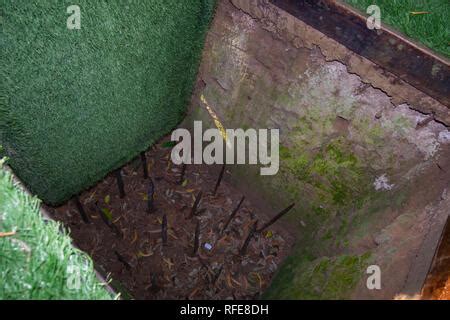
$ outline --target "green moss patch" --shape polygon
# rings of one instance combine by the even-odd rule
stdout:
[[[365,270],[368,264],[370,254],[366,254],[357,256],[347,255],[343,255],[331,258],[325,257],[312,260],[302,251],[301,257],[291,257],[286,263],[285,267],[281,270],[270,289],[266,293],[264,297],[268,299],[339,299],[348,298],[351,291],[365,274]],[[285,281],[288,277],[290,281]]]

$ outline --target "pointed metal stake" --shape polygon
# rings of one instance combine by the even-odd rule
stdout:
[[[213,194],[214,195],[216,195],[216,193],[221,183],[225,170],[225,164],[223,164],[217,181],[215,187]]]
[[[183,162],[180,176],[178,183],[180,185],[184,182],[184,178],[186,169],[186,164],[184,163]]]
[[[237,206],[232,212],[229,217],[225,224],[224,225],[221,232],[222,234],[225,231],[229,224],[235,216],[240,208],[242,204],[245,199],[245,195],[244,197],[243,195]]]
[[[246,239],[244,242],[244,243],[239,252],[240,255],[242,256],[246,255],[248,247],[248,246],[254,235],[257,231],[257,227],[258,221],[257,219],[252,226]]]
[[[123,199],[125,196],[124,185],[121,172],[121,169],[119,169],[115,171],[116,178],[119,191],[120,195],[120,199],[121,197]]]
[[[89,224],[90,222],[90,220],[83,207],[80,201],[78,196],[75,196],[74,199],[74,201],[78,211],[79,212],[81,217],[84,222],[84,223]]]
[[[199,204],[202,197],[202,191],[200,191],[197,195],[196,197],[190,213],[188,217],[188,219],[192,219],[195,214],[196,214],[198,207]]]
[[[263,231],[277,221],[283,216],[289,212],[295,205],[295,203],[291,204],[291,205],[284,209],[270,220],[270,221],[265,224],[260,228],[256,231],[258,232],[262,232]]]
[[[143,169],[143,175],[144,179],[148,179],[149,175],[148,174],[148,168],[147,161],[146,157],[145,152],[141,152],[140,157],[141,157],[141,161]]]
[[[132,268],[131,266],[125,258],[121,255],[120,254],[118,251],[114,251],[117,258],[122,264],[124,264],[127,270],[131,270]]]

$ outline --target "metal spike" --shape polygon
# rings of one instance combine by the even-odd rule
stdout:
[[[83,207],[80,201],[78,196],[75,196],[74,199],[75,204],[81,217],[84,222],[84,223],[89,224],[90,222],[90,220]]]
[[[148,168],[147,161],[146,157],[145,152],[141,152],[140,157],[141,155],[141,161],[143,168],[143,175],[144,179],[148,179],[149,175],[148,174]]]
[[[225,170],[225,164],[223,164],[217,181],[215,187],[213,194],[214,195],[216,195],[216,193],[221,183]]]
[[[256,220],[252,226],[245,241],[244,242],[239,252],[240,255],[243,256],[247,253],[248,246],[253,237],[257,230],[257,228],[258,220]]]
[[[228,219],[224,225],[221,232],[222,234],[225,231],[229,224],[235,216],[240,208],[242,204],[245,199],[245,196],[242,196],[242,197],[235,209],[233,210]]]
[[[120,199],[121,197],[122,199],[125,197],[125,193],[123,180],[121,172],[121,169],[119,169],[115,171],[116,178],[119,191],[120,195]]]
[[[295,203],[291,204],[291,205],[284,209],[279,213],[275,216],[268,222],[259,229],[258,230],[257,232],[261,232],[263,231],[277,221],[283,216],[291,210],[295,205]]]

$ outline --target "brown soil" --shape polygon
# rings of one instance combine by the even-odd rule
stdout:
[[[174,167],[170,159],[171,149],[163,146],[166,138],[146,153],[149,173],[155,185],[154,212],[147,213],[147,192],[150,180],[144,179],[141,162],[137,160],[125,166],[122,172],[126,195],[125,199],[120,198],[115,176],[111,174],[96,186],[80,195],[80,200],[90,220],[90,224],[84,224],[73,200],[61,207],[48,209],[55,219],[61,221],[69,230],[76,245],[91,256],[97,268],[110,273],[113,280],[117,280],[134,299],[249,299],[258,297],[267,287],[279,265],[289,252],[293,241],[292,237],[277,223],[252,238],[246,254],[240,256],[239,252],[254,222],[258,219],[260,227],[268,217],[246,199],[225,232],[221,233],[223,225],[243,195],[228,182],[227,171],[216,195],[212,195],[221,167],[218,165],[211,169],[205,165],[187,165],[184,180],[180,183],[181,167]],[[194,218],[188,218],[196,196],[201,189],[203,196]],[[200,244],[198,252],[194,255],[194,237],[197,220],[200,224]],[[102,220],[99,211],[111,212],[110,222],[121,231],[115,231]],[[161,228],[165,214],[168,222],[167,244],[163,245]],[[210,251],[205,247],[206,243],[213,245]]]

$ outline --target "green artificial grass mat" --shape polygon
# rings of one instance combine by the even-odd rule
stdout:
[[[367,7],[373,4],[379,6],[381,10],[381,21],[391,26],[435,51],[445,56],[450,57],[450,0],[346,0],[344,1],[366,13]],[[411,14],[414,12],[430,12],[423,14]]]
[[[67,9],[74,1],[48,0],[35,1],[23,0],[0,0],[1,23],[0,43],[1,47],[0,128],[0,140],[15,172],[39,198],[52,205],[61,204],[75,194],[93,185],[107,174],[131,160],[178,124],[184,116],[196,76],[207,27],[213,13],[215,0],[95,0],[80,0],[75,3],[81,8],[81,30],[67,30]]]
[[[51,221],[45,222],[42,218],[39,211],[39,200],[28,195],[19,187],[13,183],[11,174],[3,169],[4,165],[0,164],[0,233],[15,232],[14,235],[0,237],[0,300],[21,299],[113,299],[111,295],[96,277],[91,259],[72,246],[70,236],[59,231],[60,227],[58,223]]]

